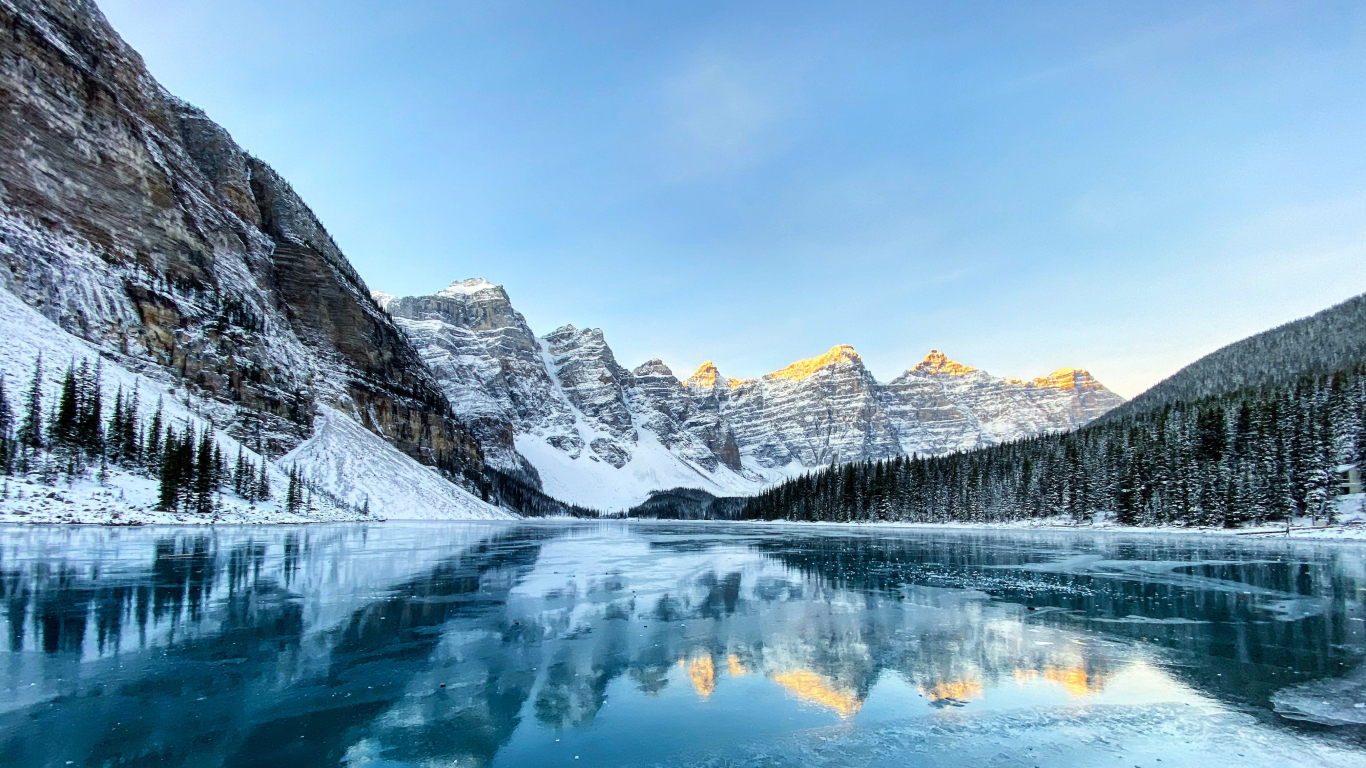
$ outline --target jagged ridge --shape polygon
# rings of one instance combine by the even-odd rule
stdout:
[[[666,487],[698,488],[721,495],[752,492],[769,482],[831,463],[913,454],[941,454],[1081,426],[1123,401],[1081,369],[1064,369],[1031,381],[997,378],[934,351],[890,383],[877,382],[854,349],[846,344],[756,379],[727,378],[709,360],[683,382],[657,357],[629,371],[618,363],[600,330],[563,326],[538,339],[500,286],[478,279],[462,281],[431,296],[399,298],[376,294],[436,372],[456,411],[471,420],[510,424],[511,431],[497,434],[498,449],[486,447],[490,462],[510,472],[532,465],[551,493],[591,505],[625,508]]]

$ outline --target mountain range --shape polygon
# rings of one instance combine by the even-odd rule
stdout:
[[[592,508],[619,509],[641,502],[653,490],[690,486],[722,495],[750,494],[767,484],[826,465],[915,454],[945,454],[1075,428],[1124,402],[1082,369],[1063,369],[1030,381],[997,377],[951,360],[936,350],[888,383],[876,381],[852,346],[841,346],[755,379],[725,378],[710,361],[682,380],[658,357],[629,369],[618,363],[601,330],[564,325],[538,338],[501,287],[478,278],[456,282],[433,295],[400,298],[377,292],[375,298],[413,342],[457,414],[472,427],[490,464],[543,486],[550,495]]]
[[[818,466],[912,453],[941,454],[1077,427],[1123,402],[1084,371],[1067,369],[1033,381],[998,378],[933,353],[888,383],[875,380],[852,347],[841,346],[756,379],[729,379],[708,363],[683,380],[658,358],[629,369],[618,363],[601,330],[566,326],[535,336],[502,289],[483,280],[462,280],[433,295],[400,298],[372,293],[310,208],[275,170],[237,145],[225,129],[160,86],[90,0],[3,0],[0,8],[0,284],[10,333],[0,333],[0,356],[12,387],[26,387],[41,353],[52,371],[96,357],[105,365],[107,386],[131,387],[145,402],[172,401],[184,429],[210,433],[224,452],[298,469],[339,506],[337,516],[374,505],[391,516],[465,517],[482,514],[579,512],[563,502],[604,510],[625,508],[659,489],[682,487],[741,496]],[[53,377],[43,381],[48,403],[59,394]]]

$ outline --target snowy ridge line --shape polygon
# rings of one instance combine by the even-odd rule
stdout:
[[[518,473],[529,464],[549,494],[568,502],[617,511],[639,504],[654,491],[687,486],[720,496],[748,496],[812,470],[832,465],[913,455],[940,455],[1080,427],[1123,401],[1080,369],[1062,369],[1032,381],[1002,378],[952,361],[937,350],[890,382],[878,382],[847,344],[756,379],[725,379],[709,362],[684,381],[656,358],[629,371],[618,363],[601,330],[564,325],[538,338],[501,287],[475,277],[428,296],[397,297],[374,293],[430,366],[457,415],[510,428],[484,430],[485,460],[500,471]]]

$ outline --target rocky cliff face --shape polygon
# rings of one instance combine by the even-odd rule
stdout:
[[[285,181],[198,110],[166,93],[88,0],[0,0],[0,284],[68,332],[97,344],[112,361],[211,402],[217,425],[277,456],[310,438],[319,404],[353,419],[409,456],[502,493],[532,500],[544,510],[562,510],[521,484],[483,473],[483,462],[565,499],[606,508],[623,508],[664,487],[701,488],[721,495],[750,492],[769,480],[833,462],[971,447],[1085,423],[1120,401],[1082,371],[1062,371],[1032,382],[998,379],[935,355],[886,385],[875,380],[848,346],[754,380],[725,379],[709,364],[683,382],[659,359],[629,370],[617,361],[600,330],[564,326],[538,339],[501,289],[483,280],[465,280],[431,296],[400,298],[370,293],[321,223]]]
[[[315,400],[333,405],[423,463],[458,471],[481,463],[478,444],[452,416],[444,392],[406,337],[371,299],[368,290],[312,212],[273,170],[238,147],[222,127],[161,89],[92,3],[81,0],[2,0],[0,8],[0,283],[70,332],[98,344],[121,363],[221,402],[220,422],[239,437],[263,436],[276,456],[311,434]]]
[[[844,346],[756,379],[727,379],[709,362],[683,382],[658,358],[628,371],[618,363],[600,330],[564,326],[537,340],[502,288],[481,280],[466,280],[432,296],[404,298],[378,296],[435,371],[457,412],[471,420],[499,420],[512,426],[512,439],[489,451],[490,461],[509,472],[529,461],[546,483],[546,491],[575,502],[614,510],[641,501],[652,491],[675,487],[698,488],[721,494],[750,492],[771,481],[827,464],[916,453],[941,454],[1080,426],[1123,402],[1083,371],[1066,369],[1033,381],[997,378],[934,352],[886,385],[875,380],[853,348]]]

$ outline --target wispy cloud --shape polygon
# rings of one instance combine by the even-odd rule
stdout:
[[[791,89],[787,82],[762,63],[716,51],[704,51],[691,58],[663,87],[666,127],[666,151],[669,156],[670,175],[682,178],[691,178],[729,172],[747,167],[779,151],[784,143],[780,127],[792,114]]]

